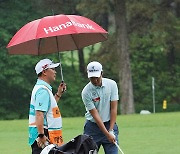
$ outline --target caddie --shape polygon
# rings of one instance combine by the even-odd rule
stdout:
[[[54,96],[53,92],[52,94],[52,89],[51,84],[55,81],[56,77],[56,73],[55,68],[59,66],[60,63],[54,63],[49,59],[43,59],[38,62],[35,67],[35,70],[38,77],[37,81],[32,91],[31,98],[29,114],[29,145],[31,145],[32,150],[32,154],[40,154],[43,148],[49,143],[56,144],[59,146],[63,143],[62,132],[62,120],[59,108],[58,107],[57,103],[60,99],[63,93],[66,88],[66,84],[64,83],[60,83],[60,84],[57,91]]]

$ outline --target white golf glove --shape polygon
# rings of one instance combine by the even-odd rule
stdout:
[[[116,140],[116,137],[114,133],[114,130],[110,130],[109,132]]]

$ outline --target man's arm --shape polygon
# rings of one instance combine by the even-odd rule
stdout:
[[[38,130],[38,134],[44,134],[44,115],[42,111],[36,111],[36,126]],[[37,141],[37,143],[39,147],[43,147],[45,145],[46,141],[50,141],[49,140],[45,135],[43,137],[39,137]]]
[[[93,108],[95,109],[89,110],[89,111],[93,117],[95,119],[96,123],[100,129],[105,135],[106,137],[107,135],[108,140],[111,142],[115,142],[115,138],[110,134],[104,125],[103,121],[101,119],[97,110],[98,109]]]
[[[36,111],[36,125],[38,130],[38,134],[44,134],[44,115],[42,111]]]
[[[112,130],[114,127],[115,121],[116,123],[117,111],[118,101],[111,101],[110,106],[110,126],[109,130]]]

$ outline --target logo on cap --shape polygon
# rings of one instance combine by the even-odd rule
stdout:
[[[48,69],[48,64],[44,64],[46,65],[42,66],[42,67],[44,71],[47,67]]]
[[[100,70],[96,69],[95,70],[95,66],[92,66],[92,69],[88,71],[91,72],[96,72]]]

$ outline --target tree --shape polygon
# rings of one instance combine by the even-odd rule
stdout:
[[[79,71],[80,71],[82,75],[86,76],[86,72],[85,65],[84,56],[83,49],[79,49],[78,55],[79,59]]]
[[[31,16],[26,12],[33,12],[35,11],[31,4],[28,0],[22,1],[24,2],[18,1],[1,1],[0,10],[1,15],[0,22],[0,35],[2,36],[0,39],[0,58],[1,56],[0,68],[1,72],[0,77],[0,87],[1,91],[0,98],[1,96],[0,105],[0,117],[8,119],[19,118],[24,118],[28,110],[29,102],[25,100],[29,99],[31,84],[34,78],[31,76],[33,72],[33,66],[29,65],[34,63],[35,59],[28,59],[28,56],[21,57],[19,56],[12,56],[8,55],[6,47],[9,41],[13,34],[27,22],[33,19],[37,14]]]
[[[22,26],[31,21],[42,17],[48,15],[52,15],[51,8],[44,10],[42,6],[43,1],[34,2],[36,0],[28,1],[29,0],[21,1],[23,0],[10,1],[1,1],[0,14],[1,12],[0,25],[0,33],[2,37],[0,39],[0,59],[1,57],[0,68],[1,72],[0,77],[0,92],[1,90],[0,98],[1,96],[0,105],[0,119],[14,119],[27,118],[28,114],[30,97],[33,86],[37,79],[34,68],[35,64],[42,58],[48,58],[58,61],[58,57],[57,54],[46,55],[40,56],[30,56],[20,55],[16,56],[12,55],[12,56],[8,55],[6,47],[11,38]],[[64,104],[60,103],[60,107],[63,106],[63,116],[83,116],[84,110],[83,103],[81,103],[81,97],[80,93],[84,83],[82,76],[80,76],[78,72],[69,66],[65,66],[64,62],[69,63],[71,62],[66,59],[63,59],[63,53],[62,56],[63,70],[65,73],[65,79],[68,85],[68,90],[64,96],[63,100]],[[60,83],[59,70],[57,70],[57,79],[56,86]],[[69,105],[75,104],[74,107],[69,108]],[[54,93],[58,90],[54,88]],[[79,112],[73,112],[78,111]]]
[[[129,46],[127,30],[126,13],[126,7],[125,0],[120,0],[122,1],[116,0],[115,1],[115,19],[116,23],[117,39],[117,50],[119,57],[119,75],[121,99],[121,113],[124,114],[128,114],[133,113],[135,112],[134,105],[133,91],[132,80],[130,64],[129,51]]]
[[[121,113],[124,114],[135,113],[134,106],[133,94],[132,79],[131,75],[130,64],[128,46],[127,32],[126,25],[126,14],[124,6],[125,8],[125,1],[114,1],[116,2],[110,1],[101,0],[96,3],[96,4],[91,1],[84,1],[78,5],[80,10],[82,10],[82,12],[96,21],[101,25],[107,30],[109,29],[109,30],[113,28],[113,26],[109,24],[109,19],[112,15],[110,14],[115,14],[116,22],[116,30],[115,30],[117,34],[117,49],[118,57],[120,57],[116,60],[120,61],[118,69],[119,74],[119,78],[117,80],[119,81],[121,98]],[[95,60],[101,61],[101,57],[103,57],[102,63],[104,63],[105,69],[110,69],[107,67],[111,67],[115,64],[111,64],[115,61],[107,57],[110,55],[114,55],[113,59],[116,59],[114,54],[113,49],[114,44],[110,45],[112,43],[111,42],[110,39],[105,47],[102,46],[100,50],[101,50],[100,53],[94,54],[93,53],[93,58],[91,55],[91,58]],[[109,65],[105,65],[107,60],[108,59],[110,60]],[[86,9],[84,9],[88,7],[92,8],[91,9],[90,11]],[[106,53],[111,52],[111,54],[106,55],[108,54]],[[114,7],[116,11],[114,13]],[[111,37],[108,38],[111,39]],[[123,6],[121,5],[124,4]]]
[[[90,59],[85,60],[97,60],[103,64],[104,76],[115,80],[118,84],[122,84],[120,76],[124,78],[125,75],[119,73],[120,69],[120,62],[129,57],[130,62],[125,65],[126,60],[123,64],[126,68],[131,68],[132,76],[133,77],[134,101],[136,105],[136,113],[145,108],[152,111],[152,103],[151,82],[152,76],[155,77],[156,99],[156,112],[162,111],[162,102],[165,98],[168,102],[168,106],[167,111],[180,111],[179,91],[180,83],[180,69],[179,62],[180,56],[179,52],[180,48],[179,38],[180,22],[179,17],[180,15],[179,10],[180,4],[178,0],[126,0],[126,9],[124,5],[125,1],[101,0],[96,2],[93,0],[79,0],[75,1],[71,0],[63,1],[65,0],[16,0],[12,1],[8,0],[1,0],[0,3],[0,56],[0,92],[0,119],[12,119],[27,118],[31,91],[35,82],[37,77],[34,70],[34,66],[39,59],[48,58],[52,59],[56,62],[58,58],[57,54],[38,56],[8,56],[6,47],[11,37],[25,24],[31,21],[48,15],[52,15],[52,8],[55,14],[77,14],[73,11],[78,11],[78,13],[91,19],[109,31],[109,35],[108,40],[102,43],[99,47],[95,46],[90,47],[93,52],[90,53]],[[76,56],[72,62],[71,57],[65,53],[61,53],[61,60],[63,67],[64,77],[68,88],[60,104],[61,111],[63,116],[81,116],[85,113],[81,97],[81,90],[88,81],[87,77],[83,78],[79,72],[78,65],[76,65]],[[121,15],[122,20],[116,15],[116,24],[114,21],[114,13],[121,13],[119,3],[123,3],[121,7],[125,8],[127,13],[126,16],[123,11]],[[60,81],[60,73],[57,69],[57,81],[53,86],[54,92],[56,92],[57,85]],[[117,22],[126,24],[125,30],[129,33],[122,32],[123,28],[115,27]],[[122,46],[117,41],[117,37],[123,41],[128,44]],[[123,53],[118,48],[126,47],[127,52]],[[124,39],[119,35],[120,31],[125,35]],[[124,59],[121,60],[119,54],[123,54]],[[123,86],[120,90],[122,96]],[[126,90],[126,95],[130,94]],[[123,19],[122,15],[127,17]]]
[[[151,81],[152,77],[155,77],[156,83],[155,85],[156,89],[156,106],[158,111],[162,111],[161,106],[163,99],[167,99],[169,103],[169,110],[178,110],[178,94],[179,74],[178,72],[179,68],[178,64],[179,56],[178,52],[179,48],[178,42],[179,20],[173,7],[176,6],[177,0],[144,1],[138,1],[128,1],[128,12],[129,32],[131,55],[131,63],[133,75],[133,80],[134,96],[138,113],[141,109],[145,108],[152,111]]]

